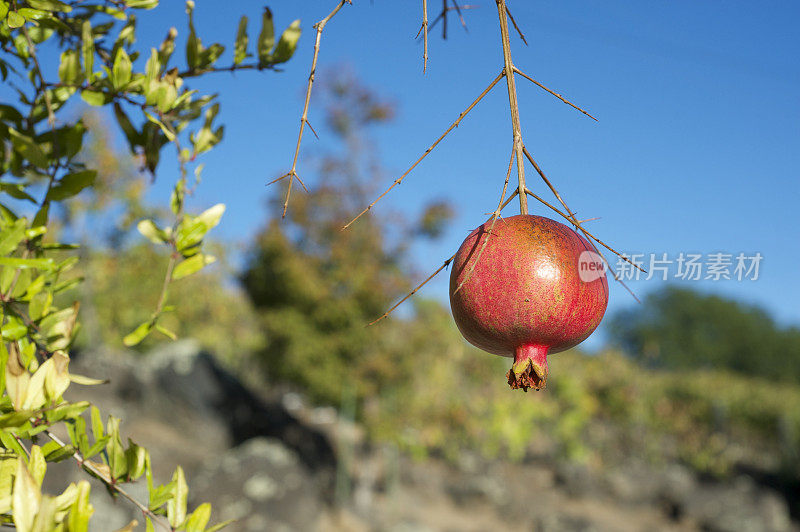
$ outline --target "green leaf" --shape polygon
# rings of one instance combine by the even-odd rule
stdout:
[[[217,532],[221,530],[236,521],[236,519],[230,519],[225,521],[211,527],[205,530],[207,531],[204,532]]]
[[[204,503],[197,507],[193,513],[187,518],[184,526],[186,532],[204,532],[211,515],[211,505],[208,503]]]
[[[25,232],[27,224],[27,221],[23,218],[4,228],[0,233],[0,255],[7,255],[15,251],[19,245],[25,238]]]
[[[150,114],[146,112],[144,112],[147,119],[151,122],[159,126],[162,131],[169,141],[173,141],[175,138],[175,134],[161,121]]]
[[[149,10],[154,8],[158,6],[159,0],[125,0],[125,4],[130,8],[145,9]]]
[[[8,13],[7,19],[7,23],[10,28],[18,28],[22,26],[25,22],[25,18],[21,15],[14,11]]]
[[[257,50],[259,61],[259,65],[264,66],[269,65],[271,53],[275,41],[274,34],[274,26],[272,12],[268,7],[265,7],[262,17],[262,28],[259,34],[257,45]]]
[[[127,462],[128,478],[132,480],[136,480],[144,474],[147,457],[147,450],[144,448],[135,444],[132,440],[128,439],[129,446],[125,453]]]
[[[25,464],[22,460],[18,460],[16,473],[13,488],[12,503],[13,521],[17,529],[21,531],[28,532],[32,530],[35,517],[39,510],[41,503],[42,495],[34,479]]]
[[[178,280],[193,274],[199,271],[204,267],[216,261],[216,258],[210,255],[199,253],[184,260],[176,266],[173,272],[172,280]]]
[[[1,415],[0,416],[0,428],[18,427],[28,422],[35,413],[35,411],[29,410],[24,410],[20,411],[16,411]]]
[[[106,452],[110,471],[112,478],[116,480],[124,478],[128,472],[128,462],[121,441],[119,430],[119,426],[120,420],[113,416],[109,416],[106,430],[110,438],[106,447]]]
[[[7,14],[9,10],[9,6],[7,2],[4,0],[0,0],[0,20],[5,19]]]
[[[175,485],[172,498],[167,503],[167,515],[170,526],[177,527],[182,524],[186,517],[187,502],[188,496],[188,488],[182,467],[178,466],[172,478]]]
[[[23,157],[34,165],[40,168],[48,168],[48,160],[44,153],[31,137],[18,132],[10,126],[7,129],[13,145],[17,152],[19,152]]]
[[[92,31],[91,23],[88,19],[83,21],[82,26],[82,40],[81,51],[83,59],[83,65],[86,76],[91,82],[92,72],[93,74],[95,48],[94,43],[94,37]]]
[[[29,470],[38,487],[41,487],[46,471],[46,462],[40,446],[36,445],[32,445],[30,450],[29,463]]]
[[[71,382],[76,384],[83,385],[95,385],[106,384],[110,381],[107,379],[97,379],[77,374],[70,373],[69,377]]]
[[[61,178],[48,192],[47,199],[51,201],[62,201],[76,195],[85,188],[93,185],[97,174],[97,170],[84,170],[69,174]]]
[[[110,78],[113,87],[118,90],[124,89],[127,86],[131,79],[132,63],[127,53],[123,47],[119,47],[116,54],[113,65]]]
[[[75,500],[71,507],[67,520],[68,528],[69,532],[88,532],[89,520],[94,511],[92,506],[89,501],[90,491],[90,486],[87,480],[82,480],[77,485],[77,495]]]
[[[42,451],[47,462],[59,462],[71,457],[75,454],[76,450],[72,445],[61,446],[61,445],[54,441],[49,441],[42,447]]]
[[[62,83],[70,85],[79,85],[83,80],[83,74],[81,69],[79,52],[70,49],[62,52],[60,60],[59,72],[59,78]]]
[[[81,98],[88,104],[92,106],[103,106],[111,101],[111,97],[105,93],[101,91],[85,89],[81,91]]]
[[[125,346],[131,347],[137,345],[148,336],[152,329],[153,324],[150,320],[141,324],[133,331],[123,338],[123,342]]]
[[[27,20],[38,20],[50,18],[53,16],[46,11],[36,9],[26,8],[20,8],[17,12],[21,15]]]
[[[192,70],[196,69],[201,66],[200,56],[203,51],[201,40],[197,37],[193,21],[193,12],[195,5],[193,0],[187,0],[186,5],[186,12],[188,16],[189,34],[186,46],[186,58],[188,66]]]
[[[27,259],[12,257],[0,257],[0,266],[9,266],[22,269],[25,268],[35,268],[41,270],[50,270],[54,268],[54,263],[52,258],[35,258]]]
[[[246,16],[242,16],[240,20],[236,37],[234,51],[234,64],[240,64],[247,56],[248,37],[247,30],[248,19]]]
[[[141,145],[142,141],[142,136],[133,125],[119,103],[115,101],[114,106],[114,111],[117,121],[126,137],[131,152],[135,153],[137,146]]]
[[[58,0],[26,0],[29,5],[34,8],[49,11],[54,11],[68,13],[72,11],[72,7]]]
[[[300,22],[299,19],[292,22],[290,26],[283,32],[274,53],[272,55],[270,62],[274,64],[286,62],[292,57],[296,49],[298,41],[301,35]]]
[[[156,330],[169,338],[174,341],[177,340],[177,335],[173,332],[162,325],[156,324],[155,329],[156,327]]]
[[[166,243],[169,239],[165,231],[158,228],[152,220],[141,220],[137,225],[137,230],[152,242],[156,244],[161,244]]]
[[[25,191],[25,186],[21,184],[0,183],[0,191],[3,192],[16,199],[24,200],[36,203],[36,200]]]

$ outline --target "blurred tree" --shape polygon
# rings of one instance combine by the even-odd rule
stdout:
[[[416,234],[437,235],[449,216],[450,209],[439,203],[437,220],[423,223],[433,228],[419,233],[401,217],[384,209],[364,218],[344,232],[341,226],[361,209],[372,192],[373,184],[384,176],[373,149],[365,134],[369,127],[384,123],[393,117],[393,107],[366,88],[346,69],[324,76],[328,80],[320,94],[326,113],[328,127],[343,143],[343,151],[317,159],[318,177],[308,194],[296,195],[285,220],[272,219],[258,236],[241,280],[260,314],[267,343],[260,357],[271,378],[290,380],[300,385],[316,400],[338,405],[344,388],[360,397],[373,394],[388,384],[403,381],[412,369],[409,350],[396,343],[388,342],[388,330],[399,325],[388,321],[379,327],[364,327],[412,287],[407,272],[407,250],[410,239]]]
[[[764,310],[715,295],[704,295],[689,289],[669,287],[646,297],[642,307],[620,312],[609,321],[609,328],[616,341],[632,356],[650,365],[674,369],[693,368],[727,368],[750,375],[796,381],[800,380],[800,331],[796,328],[780,329]]]

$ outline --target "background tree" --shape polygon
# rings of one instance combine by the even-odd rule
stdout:
[[[781,329],[763,309],[714,295],[706,295],[687,288],[669,287],[661,291],[652,293],[645,298],[642,307],[620,312],[609,321],[609,331],[631,356],[649,365],[673,369],[708,368],[727,368],[749,375],[766,377],[783,380],[800,381],[800,331],[796,328]]]

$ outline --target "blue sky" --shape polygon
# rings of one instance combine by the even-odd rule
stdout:
[[[517,79],[525,143],[579,218],[602,217],[587,227],[619,250],[634,253],[666,253],[673,260],[681,253],[762,254],[758,281],[683,282],[766,307],[782,324],[800,324],[800,244],[796,208],[800,195],[800,38],[796,30],[800,4],[792,2],[703,2],[683,0],[622,2],[508,1],[530,44],[526,48],[517,37],[511,38],[515,65],[600,118],[592,121],[526,81]],[[422,75],[422,47],[413,40],[421,22],[420,1],[353,0],[325,29],[318,73],[347,65],[369,86],[398,104],[397,121],[374,132],[383,163],[394,175],[400,175],[501,70],[502,56],[495,3],[488,0],[470,0],[480,7],[466,12],[468,34],[452,21],[447,42],[441,40],[439,27],[431,33],[428,72]],[[313,44],[312,24],[328,13],[334,1],[270,2],[279,30],[300,17],[304,31],[297,54],[282,72],[214,74],[196,84],[198,88],[220,93],[226,140],[204,159],[204,179],[193,201],[198,209],[220,201],[229,207],[217,236],[245,242],[265,220],[266,182],[290,167]],[[385,207],[414,214],[429,200],[447,198],[458,214],[442,240],[418,245],[414,251],[420,273],[431,271],[452,254],[466,234],[496,206],[510,153],[511,135],[506,87],[500,84],[385,201]],[[209,2],[198,0],[195,21],[204,42],[232,43],[240,14],[249,15],[251,42],[259,32],[261,1]],[[182,1],[170,0],[157,10],[140,15],[138,44],[157,47],[170,25],[178,26],[181,44],[187,33]],[[166,199],[175,168],[166,163],[151,196]],[[630,296],[613,282],[609,312],[635,304]],[[447,275],[427,285],[423,295],[446,299]],[[640,296],[663,286],[663,280],[629,282]],[[541,196],[548,192],[528,166],[528,181]],[[313,153],[318,141],[306,135],[302,153]],[[312,107],[310,119],[321,123],[320,111]],[[532,213],[554,216],[531,203]],[[439,2],[429,2],[432,20]],[[517,204],[512,204],[505,213],[516,214]],[[600,345],[602,333],[589,346]]]

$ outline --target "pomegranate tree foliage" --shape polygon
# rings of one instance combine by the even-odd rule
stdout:
[[[124,496],[141,509],[148,529],[199,531],[217,530],[225,524],[208,527],[212,507],[205,503],[190,512],[187,508],[188,489],[180,466],[166,485],[154,483],[148,450],[120,437],[120,420],[110,416],[105,422],[97,408],[84,401],[67,401],[62,397],[70,384],[91,385],[99,381],[69,373],[69,351],[79,327],[77,304],[60,305],[63,292],[81,281],[70,273],[78,260],[71,244],[57,241],[52,209],[69,206],[79,192],[94,187],[98,170],[80,156],[87,133],[86,123],[62,112],[69,101],[81,100],[90,106],[105,107],[113,114],[142,170],[156,174],[162,154],[173,152],[181,169],[169,201],[174,221],[166,227],[145,219],[137,227],[148,240],[169,250],[160,298],[150,316],[125,336],[126,345],[135,345],[153,333],[174,337],[161,318],[171,310],[166,292],[171,282],[194,274],[215,260],[203,247],[205,235],[220,221],[225,205],[215,205],[196,215],[187,213],[186,198],[191,191],[190,172],[199,177],[197,157],[215,146],[222,139],[223,127],[216,124],[219,107],[214,94],[201,94],[190,88],[191,79],[220,70],[269,69],[292,58],[300,34],[299,21],[293,22],[276,40],[271,12],[265,8],[256,45],[248,47],[247,17],[242,17],[229,54],[221,43],[203,44],[192,19],[194,2],[187,2],[188,36],[185,50],[176,50],[177,29],[172,28],[158,47],[149,48],[136,41],[136,10],[157,8],[158,0],[61,1],[57,0],[0,0],[0,77],[15,101],[0,104],[0,290],[2,337],[0,344],[0,445],[0,520],[22,531],[87,530],[92,511],[87,480],[68,485],[60,495],[42,494],[41,487],[49,463],[73,458],[90,475],[102,480],[113,494]],[[122,485],[145,476],[150,496],[146,502],[130,498]],[[69,434],[67,443],[56,434]]]

